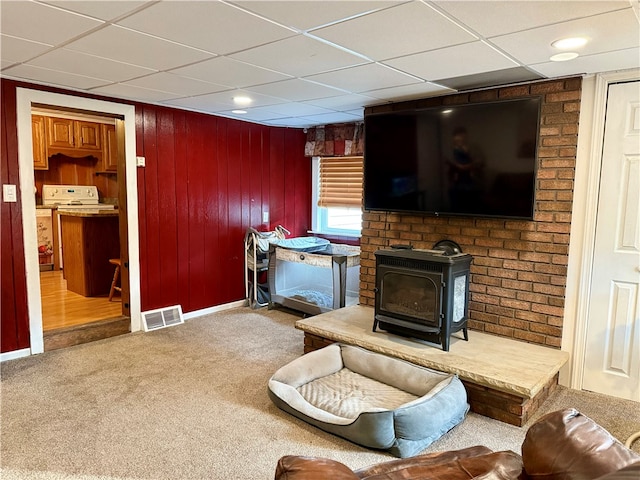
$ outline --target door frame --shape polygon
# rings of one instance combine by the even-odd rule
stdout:
[[[591,296],[591,284],[595,246],[597,210],[602,163],[602,155],[609,84],[640,80],[640,68],[622,71],[603,73],[583,78],[576,163],[566,291],[562,341],[561,349],[570,353],[570,360],[560,372],[560,384],[582,391],[587,338],[588,307]]]
[[[140,283],[138,205],[136,157],[135,106],[117,103],[18,87],[16,91],[17,99],[17,107],[18,159],[21,197],[27,292],[27,301],[30,335],[30,354],[36,354],[44,352],[44,344],[42,318],[42,308],[37,247],[35,211],[35,196],[33,192],[35,181],[33,166],[31,115],[32,104],[44,104],[53,106],[79,109],[123,116],[125,123],[125,184],[119,187],[126,188],[128,233],[131,329],[132,332],[141,330],[141,308]]]

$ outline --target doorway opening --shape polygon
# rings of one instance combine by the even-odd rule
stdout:
[[[17,105],[20,183],[22,195],[23,231],[24,239],[31,354],[86,342],[140,329],[140,277],[138,247],[137,188],[135,158],[135,110],[134,106],[22,88],[17,88]],[[56,185],[90,185],[98,190],[100,203],[111,203],[118,208],[110,214],[116,226],[107,240],[103,235],[100,242],[114,240],[119,243],[119,248],[112,256],[122,264],[119,282],[121,296],[108,301],[108,294],[70,295],[64,264],[65,251],[73,256],[80,254],[78,246],[72,242],[66,248],[63,241],[61,257],[56,262],[52,256],[44,260],[51,263],[41,271],[41,266],[36,212],[42,209],[42,187],[46,182]],[[55,134],[80,134],[80,144],[56,145],[62,138],[56,138],[54,142],[44,142],[45,159],[53,168],[35,168],[42,150],[36,141],[38,125],[32,120],[35,115],[62,118],[62,125]],[[89,211],[81,214],[68,212],[65,217],[93,218]],[[110,285],[116,265],[109,264],[106,282]],[[86,265],[86,274],[91,274],[95,265],[90,262],[75,262]],[[52,225],[50,233],[58,232],[59,225]],[[51,217],[60,220],[60,212]],[[95,306],[96,301],[106,305]],[[63,220],[61,230],[65,232]],[[105,138],[109,148],[105,148]]]
[[[117,145],[124,145],[122,135],[118,135],[117,124],[122,118],[86,111],[34,104],[31,109],[39,269],[45,351],[74,345],[129,332],[130,323],[128,304],[121,299],[128,298],[128,281],[121,281],[126,271],[114,276],[115,264],[122,264],[120,244],[126,244],[126,215],[122,215],[123,228],[120,229],[121,204],[126,205],[126,188],[118,188],[125,179],[118,173],[118,164],[124,160],[119,154],[125,150]],[[117,284],[117,296],[112,295],[112,284]]]

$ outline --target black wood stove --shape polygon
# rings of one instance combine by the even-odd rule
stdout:
[[[468,340],[467,326],[470,266],[472,259],[471,255],[462,253],[457,245],[453,242],[446,241],[437,243],[433,250],[418,250],[403,248],[395,248],[376,251],[375,318],[373,328],[374,332],[379,328],[387,332],[421,339],[440,344],[444,351],[449,351],[450,335],[461,330],[465,340]]]

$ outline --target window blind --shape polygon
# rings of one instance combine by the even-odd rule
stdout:
[[[318,206],[323,207],[362,207],[363,177],[363,157],[358,156],[356,157],[324,157],[320,159],[319,164],[319,187]]]

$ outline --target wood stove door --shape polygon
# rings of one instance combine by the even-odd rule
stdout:
[[[379,265],[377,273],[378,279],[377,312],[383,315],[437,328],[441,328],[442,312],[442,293],[443,278],[441,273],[426,272]]]

